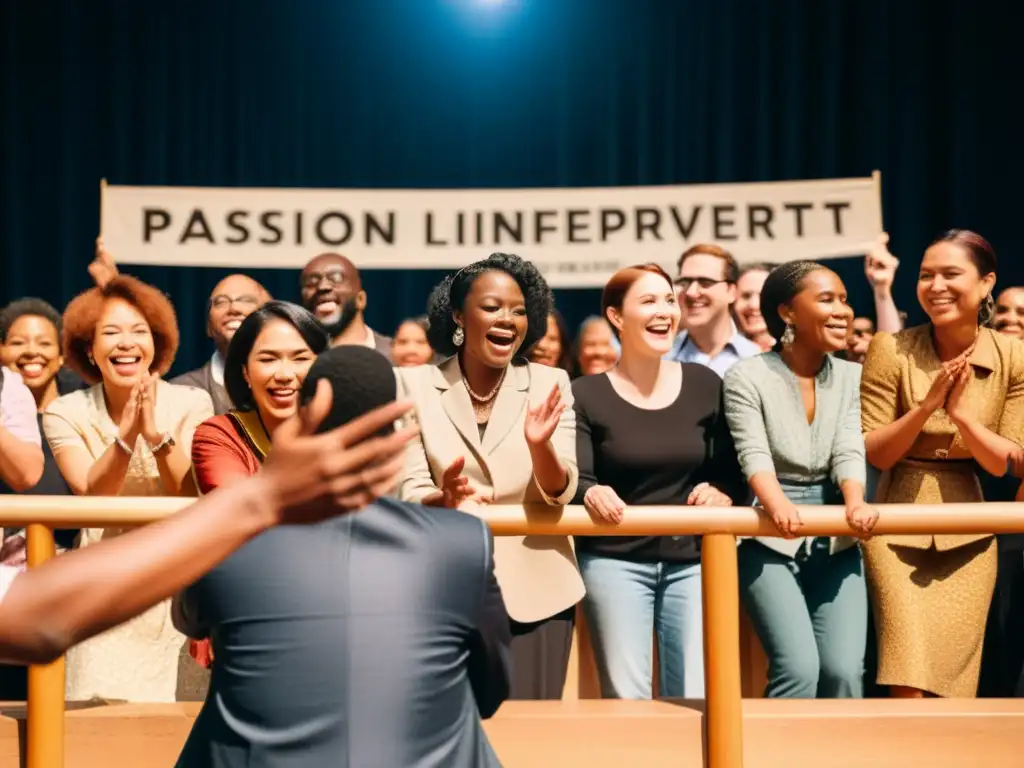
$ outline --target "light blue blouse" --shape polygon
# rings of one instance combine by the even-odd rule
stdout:
[[[815,415],[809,425],[797,378],[777,353],[770,351],[738,362],[729,369],[724,378],[725,413],[736,447],[741,468],[748,480],[759,472],[773,472],[781,482],[811,483],[832,480],[837,486],[848,479],[866,485],[866,462],[860,415],[860,365],[828,356],[815,381]],[[763,539],[763,543],[778,551],[794,555],[802,540]],[[843,549],[855,541],[846,537],[833,541],[832,551]]]

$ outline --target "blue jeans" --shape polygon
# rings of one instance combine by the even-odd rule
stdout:
[[[637,562],[582,552],[577,555],[586,590],[583,604],[599,674],[602,696],[606,698],[647,699],[652,698],[652,638],[656,633],[659,659],[659,692],[660,696],[699,699],[704,698],[704,671],[701,572],[699,563]]]
[[[769,661],[766,697],[811,698],[863,698],[863,677],[867,638],[868,600],[860,549],[857,545],[831,555],[828,537],[811,539],[809,550],[802,548],[795,558],[779,553],[756,541],[747,540],[740,543],[738,555],[741,597]],[[782,487],[789,499],[797,504],[837,503],[824,486],[791,486],[783,483]]]

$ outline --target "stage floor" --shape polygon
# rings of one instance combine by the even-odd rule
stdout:
[[[917,701],[877,700],[845,701],[744,700],[744,768],[915,768],[922,765],[931,768],[1020,768],[1024,762],[1024,700],[931,700]],[[582,768],[698,766],[702,765],[701,710],[700,702],[579,700],[555,702],[508,702],[485,727],[505,768]],[[66,721],[66,768],[157,768],[172,766],[200,705],[184,703],[160,705],[115,705],[70,709]],[[0,704],[0,767],[18,766],[24,734],[24,704]]]

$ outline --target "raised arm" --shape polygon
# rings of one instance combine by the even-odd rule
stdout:
[[[892,294],[892,289],[899,261],[888,249],[889,234],[884,233],[879,237],[875,246],[865,259],[865,274],[873,291],[876,321],[876,332],[898,333],[902,329],[903,324]]]
[[[528,406],[524,429],[533,465],[533,472],[537,485],[547,502],[554,505],[568,504],[576,492],[579,479],[576,451],[575,413],[573,407],[574,400],[567,373],[560,371],[558,381],[547,394],[546,399],[536,407]]]
[[[172,518],[106,541],[101,545],[75,550],[18,576],[0,605],[0,658],[41,663],[57,657],[72,645],[127,620],[185,587],[273,522],[276,511],[269,499],[273,498],[263,479],[254,479],[227,492],[214,493]]]
[[[370,499],[392,492],[400,475],[404,445],[416,432],[411,428],[383,438],[370,437],[381,427],[404,413],[409,403],[395,403],[379,408],[339,429],[320,435],[312,434],[330,407],[329,386],[325,408],[320,393],[310,408],[277,430],[273,452],[258,475],[207,496],[170,518],[61,556],[16,577],[0,603],[0,659],[23,663],[44,663],[62,654],[71,646],[129,619],[186,587],[254,536],[279,522],[313,522],[366,504]]]

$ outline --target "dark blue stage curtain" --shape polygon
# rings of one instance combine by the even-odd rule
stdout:
[[[920,318],[914,294],[917,261],[927,240],[946,226],[974,227],[990,238],[1003,257],[1002,284],[1024,282],[1021,254],[1019,117],[1019,31],[993,3],[971,0],[505,0],[180,0],[172,2],[9,0],[1,4],[3,78],[0,97],[4,196],[0,210],[0,300],[37,294],[60,306],[89,283],[85,272],[98,226],[98,180],[121,184],[334,187],[503,187],[619,185],[772,180],[883,174],[886,222],[904,266],[897,283],[899,304]],[[172,295],[179,312],[184,342],[176,370],[197,365],[210,353],[204,334],[204,302],[221,269],[134,269]],[[403,316],[419,313],[440,272],[366,272],[369,323],[388,333]],[[558,291],[558,303],[572,326],[597,309],[599,291]],[[859,259],[838,262],[859,312],[871,306]],[[258,271],[257,276],[281,299],[297,296],[297,275],[290,271]]]

